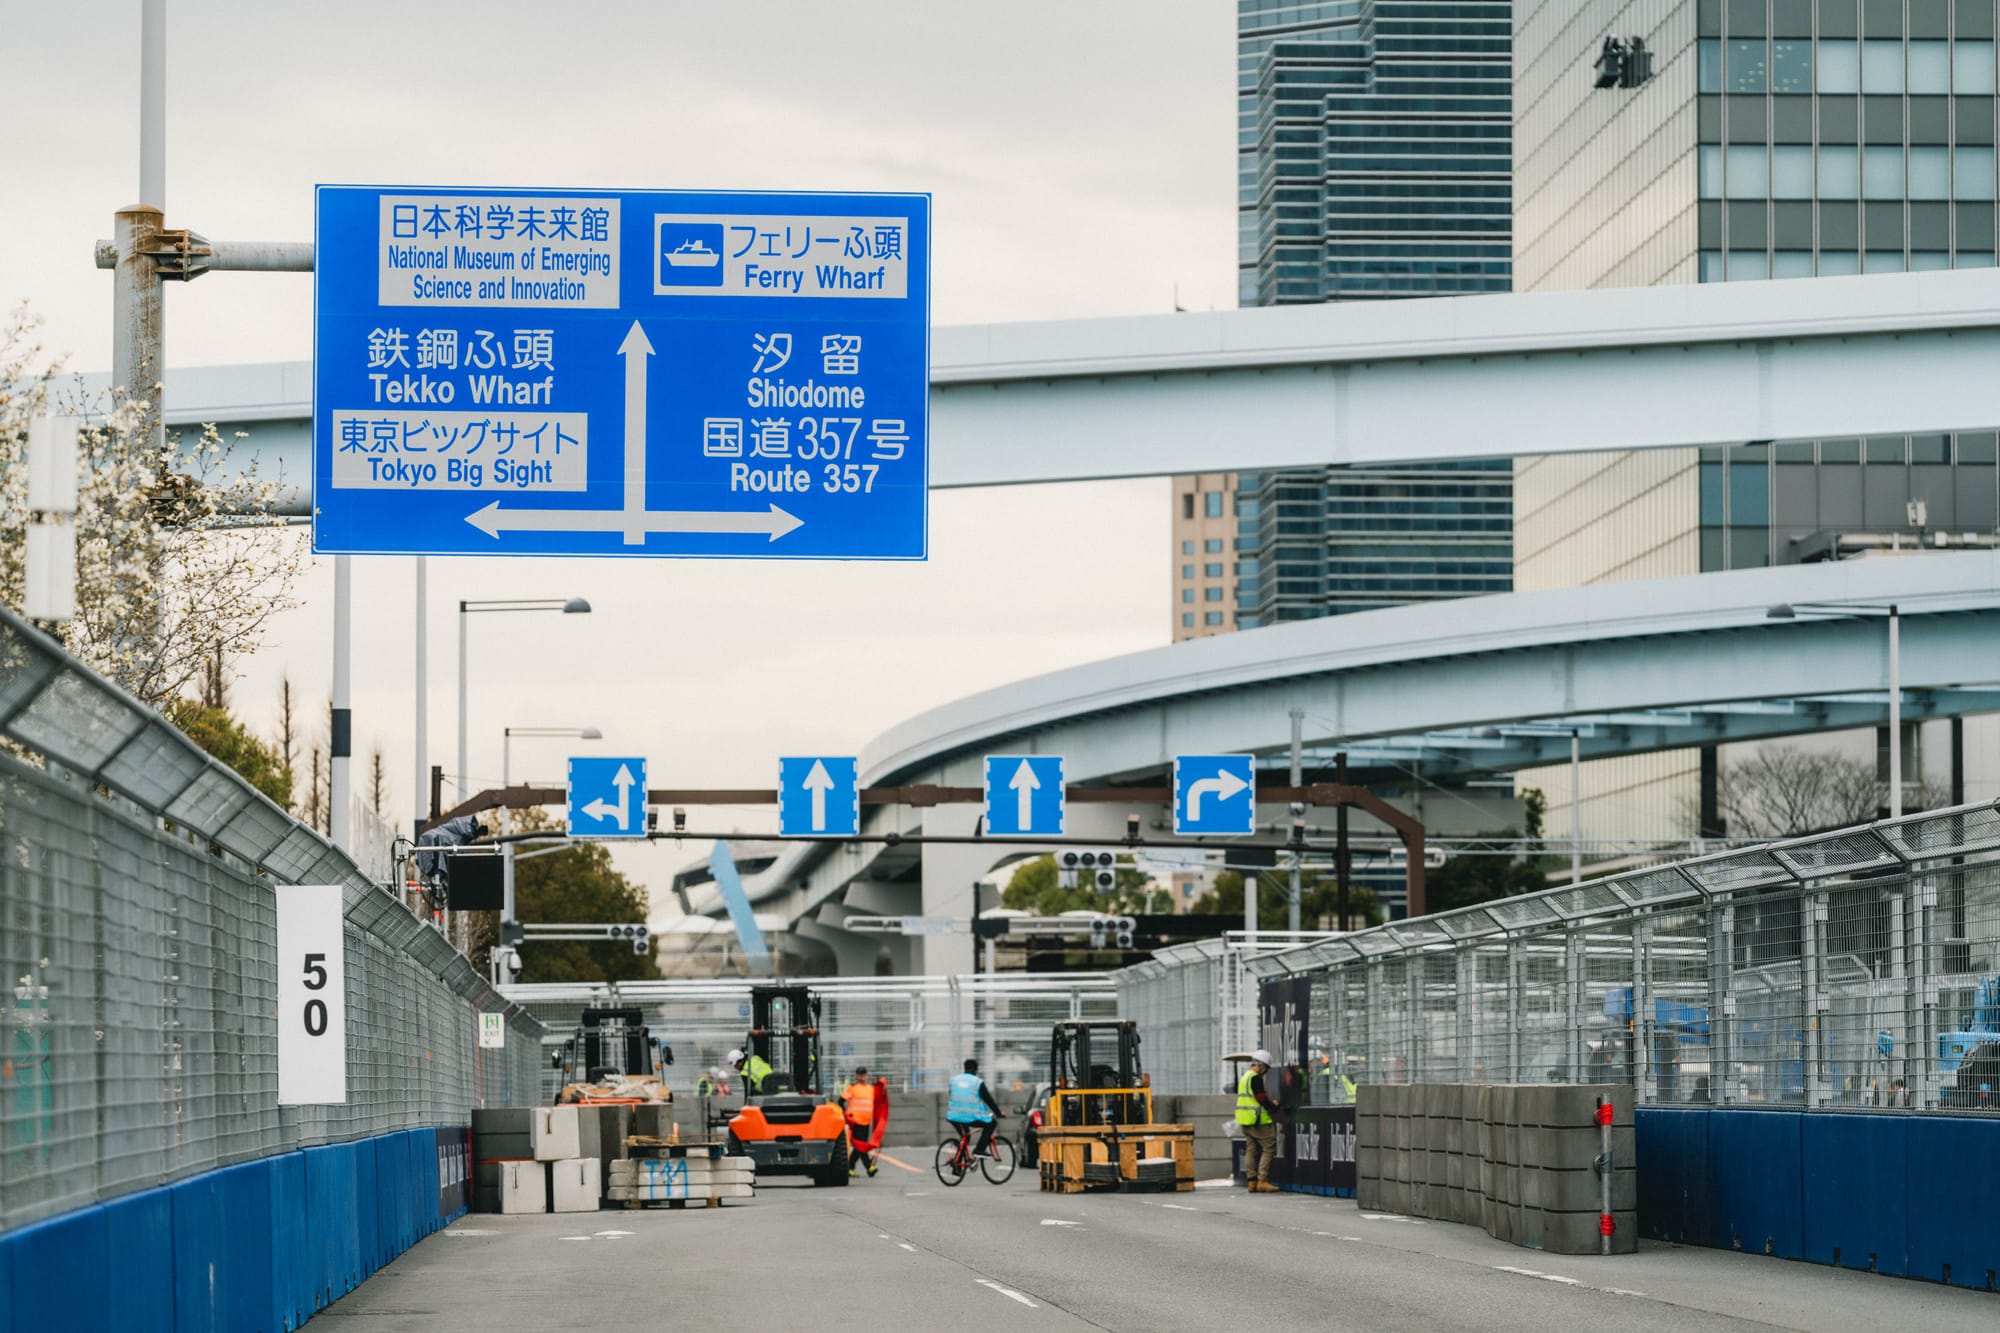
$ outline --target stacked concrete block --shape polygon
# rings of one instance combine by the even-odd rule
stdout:
[[[474,1207],[477,1212],[512,1214],[539,1214],[548,1211],[548,1189],[545,1165],[531,1160],[477,1162],[474,1173]]]
[[[1509,1243],[1566,1254],[1599,1253],[1602,1179],[1595,1168],[1602,1142],[1596,1107],[1605,1100],[1613,1107],[1611,1202],[1613,1252],[1631,1252],[1636,1245],[1636,1181],[1632,1089],[1618,1086],[1429,1084],[1361,1087],[1357,1097],[1357,1190],[1360,1207],[1477,1225]]]
[[[1154,1116],[1159,1123],[1189,1124],[1194,1127],[1194,1175],[1197,1180],[1218,1179],[1231,1175],[1233,1160],[1235,1094],[1218,1093],[1155,1097]]]
[[[604,1193],[604,1185],[601,1163],[596,1156],[547,1163],[549,1211],[556,1213],[593,1212],[598,1210]]]

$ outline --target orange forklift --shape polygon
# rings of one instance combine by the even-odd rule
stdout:
[[[824,1094],[819,1056],[820,998],[802,985],[764,984],[751,988],[752,1026],[743,1048],[751,1058],[750,1069],[760,1061],[770,1067],[759,1088],[747,1074],[743,1081],[744,1106],[727,1120],[727,1152],[751,1157],[759,1175],[805,1174],[820,1186],[846,1186],[849,1181],[849,1142],[843,1109]]]

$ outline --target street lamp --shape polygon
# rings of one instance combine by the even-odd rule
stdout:
[[[601,731],[594,727],[511,727],[503,729],[503,787],[511,786],[511,739],[516,736],[527,738],[551,738],[564,737],[591,740],[603,739]],[[501,919],[504,924],[516,920],[515,897],[515,850],[512,841],[502,841],[503,871],[503,901]],[[501,826],[503,835],[511,833],[511,807],[503,805],[501,809]]]
[[[1900,644],[1900,615],[1896,604],[1796,603],[1771,606],[1766,613],[1767,619],[1796,620],[1803,614],[1829,617],[1882,615],[1887,621],[1889,717],[1888,726],[1890,733],[1888,776],[1889,818],[1901,818],[1903,810],[1901,711],[1899,658]]]
[[[467,616],[472,613],[491,612],[543,611],[579,614],[589,613],[592,609],[588,601],[580,597],[569,598],[461,600],[459,604],[458,665],[458,714],[456,786],[461,803],[468,795],[467,718]]]

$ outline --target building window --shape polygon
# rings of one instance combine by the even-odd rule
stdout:
[[[1721,45],[1718,39],[1701,39],[1698,43],[1698,91],[1702,93],[1718,93],[1722,92]]]
[[[1769,190],[1767,151],[1763,145],[1730,146],[1726,151],[1726,196],[1731,199],[1761,199],[1767,197]]]
[[[1995,59],[1995,43],[1991,41],[1970,41],[1962,40],[1953,44],[1953,90],[1962,95],[1992,95],[1996,86]]]
[[[1904,92],[1904,44],[1898,40],[1869,40],[1861,43],[1862,91],[1869,94],[1898,94]]]
[[[1224,622],[1224,613],[1217,611],[1211,611],[1204,614],[1204,624],[1210,626],[1221,626]]]
[[[1861,270],[1859,252],[1842,250],[1822,250],[1818,257],[1818,271],[1820,276],[1841,276],[1858,274]]]
[[[1223,576],[1223,564],[1218,562],[1204,564],[1204,577],[1219,578]]]
[[[1194,613],[1190,612],[1180,614],[1180,625],[1185,628],[1192,628],[1195,621]]]
[[[1183,540],[1180,544],[1180,553],[1183,555],[1190,555],[1194,554],[1194,542],[1191,540]]]
[[[1701,199],[1720,199],[1723,195],[1723,150],[1721,145],[1700,145],[1698,152],[1698,192]]]
[[[1945,94],[1951,92],[1951,72],[1952,60],[1949,42],[1943,41],[1910,41],[1907,50],[1907,74],[1908,92],[1912,94]]]
[[[1772,257],[1772,278],[1779,279],[1810,277],[1814,275],[1813,254],[1809,251],[1778,251]]]
[[[1863,198],[1871,200],[1897,200],[1904,197],[1904,164],[1902,147],[1893,146],[1869,146],[1862,151],[1862,174]]]
[[[1954,197],[1959,200],[1993,200],[1995,196],[1995,163],[1994,150],[1990,145],[1954,148]]]
[[[1204,601],[1218,602],[1223,600],[1223,588],[1211,586],[1204,589]]]
[[[1180,600],[1184,603],[1192,603],[1194,600],[1194,590],[1191,588],[1183,588],[1180,593]]]
[[[1772,92],[1780,94],[1809,94],[1812,90],[1812,50],[1810,42],[1802,40],[1789,41],[1778,40],[1773,42]]]
[[[1818,157],[1818,192],[1821,198],[1848,200],[1858,198],[1858,153],[1855,147],[1821,146]]]
[[[1812,148],[1802,145],[1779,145],[1772,149],[1770,170],[1772,197],[1779,199],[1808,199],[1812,198],[1813,176]]]
[[[1192,564],[1182,564],[1180,567],[1180,576],[1184,579],[1193,579],[1195,566]]]
[[[1183,519],[1194,519],[1194,494],[1185,492],[1182,496]]]
[[[1728,91],[1734,93],[1765,93],[1768,87],[1768,63],[1767,44],[1763,39],[1730,41],[1726,45]]]
[[[1770,277],[1769,262],[1766,253],[1761,250],[1728,251],[1727,262],[1727,277],[1728,281],[1762,280]]]
[[[1224,516],[1223,496],[1222,492],[1216,491],[1204,492],[1204,515],[1208,518],[1220,518]]]
[[[1224,548],[1223,539],[1206,539],[1203,545],[1204,552],[1208,554],[1217,554],[1222,552]]]
[[[1859,91],[1860,79],[1858,45],[1852,40],[1824,40],[1818,43],[1817,59],[1816,86],[1820,93],[1854,93]]]
[[[1950,164],[1949,151],[1943,147],[1914,146],[1909,149],[1908,168],[1909,198],[1916,200],[1944,200],[1950,198]]]

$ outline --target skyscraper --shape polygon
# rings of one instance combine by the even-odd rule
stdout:
[[[1995,39],[2000,0],[1645,0],[1579,5],[1572,0],[1519,0],[1516,6],[1515,275],[1522,291],[1841,275],[1995,264]],[[1762,442],[1715,448],[1519,459],[1514,479],[1516,580],[1524,590],[1797,562],[1877,545],[1991,540],[2000,506],[1993,432],[1953,435]],[[1586,766],[1583,829],[1625,836],[1687,836],[1712,819],[1717,768],[1712,755],[1687,750]],[[1596,88],[1593,65],[1608,37],[1651,50],[1653,77],[1635,87]],[[1915,725],[1903,738],[1906,775],[1924,771]],[[1567,791],[1528,772],[1522,782]],[[1959,734],[1934,722],[1939,741]]]
[[[1510,7],[1506,0],[1239,0],[1239,303],[1259,305],[1508,291],[1512,247]],[[1176,637],[1431,598],[1509,590],[1511,475],[1506,464],[1439,464],[1388,468],[1327,468],[1242,475],[1235,490],[1234,604],[1223,625],[1207,623],[1206,584],[1177,577]],[[1212,490],[1182,478],[1175,497]],[[1188,565],[1176,542],[1177,575]]]

